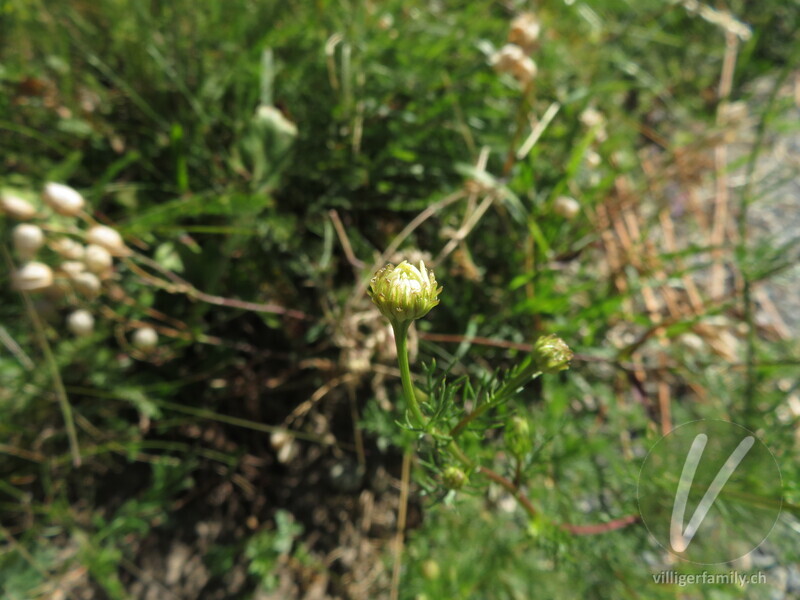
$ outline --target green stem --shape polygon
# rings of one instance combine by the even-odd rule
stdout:
[[[427,422],[420,409],[416,397],[411,377],[408,356],[407,346],[408,330],[410,322],[393,324],[399,368],[401,373],[401,378],[403,390],[406,402],[418,426],[424,428]]]

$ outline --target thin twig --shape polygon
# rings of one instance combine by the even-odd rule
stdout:
[[[360,270],[366,266],[364,262],[357,258],[353,252],[350,242],[338,213],[334,208],[329,211],[329,216],[333,224],[339,238],[343,250],[348,261],[355,269]]]
[[[155,261],[143,255],[136,255],[137,259],[163,274],[172,281],[172,284],[149,275],[141,269],[130,259],[125,260],[126,265],[149,282],[170,293],[182,293],[191,298],[210,304],[249,311],[276,314],[300,320],[311,320],[310,316],[302,311],[291,309],[275,304],[265,304],[211,295],[199,290],[187,281],[181,278],[172,272],[162,267]]]

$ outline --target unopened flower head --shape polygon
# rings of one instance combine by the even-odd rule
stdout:
[[[507,446],[512,453],[518,457],[522,457],[529,453],[533,448],[533,439],[531,434],[529,421],[525,417],[518,415],[514,415],[506,425],[504,437]]]
[[[457,490],[462,488],[467,483],[468,479],[467,475],[461,468],[452,465],[445,468],[442,472],[442,480],[445,486],[449,489]]]
[[[424,316],[439,303],[438,296],[443,289],[437,285],[434,273],[426,268],[422,260],[418,268],[405,261],[396,266],[388,264],[377,272],[371,280],[368,294],[384,316],[388,318],[393,325],[413,321]]]
[[[569,361],[573,358],[573,353],[566,343],[560,338],[553,334],[538,338],[534,345],[533,352],[533,360],[539,371],[543,373],[555,373],[569,368]]]

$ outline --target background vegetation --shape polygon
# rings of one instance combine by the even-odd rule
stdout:
[[[96,220],[117,226],[137,256],[116,266],[116,292],[88,305],[97,317],[93,335],[76,339],[66,331],[64,305],[29,307],[1,270],[0,433],[0,588],[3,598],[511,598],[798,597],[798,536],[797,397],[796,235],[773,204],[791,191],[781,164],[796,174],[797,2],[733,2],[714,11],[667,1],[566,2],[268,1],[187,2],[6,0],[0,4],[0,187],[34,198],[46,181],[65,182],[84,193]],[[399,382],[386,327],[364,294],[365,280],[378,265],[422,254],[433,264],[444,288],[441,304],[417,327],[417,370],[434,359],[454,376],[482,377],[513,364],[540,333],[557,332],[578,354],[571,370],[529,388],[515,408],[532,420],[535,450],[525,465],[526,491],[544,516],[532,524],[498,488],[447,494],[417,461],[405,475]],[[639,523],[594,536],[572,535],[547,523],[595,524],[637,513],[636,478],[647,448],[674,425],[702,417],[732,420],[756,431],[777,456],[788,506],[765,545],[736,568],[767,571],[767,586],[655,586],[650,575],[669,561]],[[490,67],[490,56],[505,43],[512,17],[533,10],[542,25],[535,82],[527,87]],[[158,327],[161,342],[154,353],[136,352],[126,339],[144,321]],[[71,453],[59,385],[64,384],[80,460]],[[581,209],[572,219],[556,208],[561,195],[576,198]],[[496,434],[479,443],[491,462]],[[698,566],[679,563],[669,567],[692,573]],[[4,241],[15,223],[3,218]]]

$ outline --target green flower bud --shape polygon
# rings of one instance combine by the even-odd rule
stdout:
[[[572,358],[573,354],[571,350],[563,340],[554,334],[551,334],[537,339],[532,352],[534,364],[543,373],[554,373],[569,368],[569,362]]]
[[[518,457],[522,457],[529,453],[533,447],[533,442],[531,434],[529,421],[525,418],[516,414],[511,419],[506,427],[504,436],[506,445],[511,453]]]
[[[443,483],[448,489],[457,490],[462,488],[468,479],[463,470],[455,466],[447,466],[442,473],[442,479]]]
[[[412,321],[424,316],[439,303],[438,296],[442,289],[437,284],[434,273],[426,269],[424,262],[420,261],[419,268],[413,266],[406,261],[396,266],[388,264],[377,272],[371,280],[368,294],[384,316],[394,325]]]
[[[437,561],[430,559],[423,562],[421,566],[423,577],[427,580],[432,581],[437,579],[440,577],[441,571],[440,567]]]

